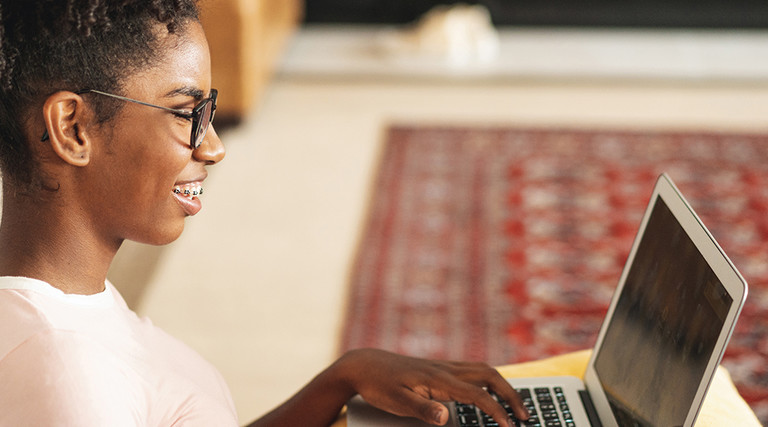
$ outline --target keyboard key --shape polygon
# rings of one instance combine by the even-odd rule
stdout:
[[[531,415],[529,419],[525,421],[517,420],[511,406],[491,392],[492,395],[506,411],[510,418],[518,427],[576,427],[575,423],[562,387],[547,388],[542,386],[536,388],[518,388],[517,391],[524,405]],[[500,427],[499,423],[487,414],[479,410],[473,405],[456,403],[456,413],[460,427]]]
[[[520,423],[521,426],[530,427],[541,427],[541,423],[539,419],[536,417],[530,417],[529,420]]]
[[[541,405],[540,403],[540,408],[544,413],[544,411],[549,412],[555,411],[556,409],[555,405],[551,403],[542,403]]]
[[[461,403],[457,403],[456,408],[457,414],[475,414],[476,412],[475,407],[472,405],[465,404]]]

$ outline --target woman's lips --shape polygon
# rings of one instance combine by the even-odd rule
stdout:
[[[192,182],[194,183],[180,184],[173,187],[173,194],[176,200],[182,207],[186,215],[192,216],[198,213],[202,208],[202,203],[198,197],[203,191],[201,182]]]

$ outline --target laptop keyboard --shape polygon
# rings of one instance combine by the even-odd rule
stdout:
[[[576,425],[571,415],[568,403],[561,387],[542,387],[540,388],[518,388],[517,391],[531,416],[527,421],[518,420],[514,414],[512,408],[505,402],[494,395],[496,399],[506,410],[510,418],[520,427],[575,427]],[[499,427],[499,424],[488,415],[478,409],[473,405],[456,402],[457,417],[460,427]]]

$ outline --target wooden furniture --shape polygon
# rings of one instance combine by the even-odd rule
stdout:
[[[242,118],[257,105],[258,100],[270,78],[280,54],[287,40],[297,27],[303,15],[304,6],[302,0],[202,0],[200,4],[201,12],[201,21],[206,33],[211,51],[212,69],[212,86],[219,90],[219,98],[217,111],[217,121],[236,121]]]

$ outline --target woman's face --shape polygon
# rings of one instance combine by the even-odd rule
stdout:
[[[224,156],[224,148],[211,125],[203,143],[196,151],[190,148],[191,121],[164,110],[125,101],[120,111],[107,124],[97,125],[90,163],[83,171],[80,195],[86,198],[85,203],[99,235],[118,243],[126,239],[152,244],[166,244],[176,239],[183,230],[185,218],[198,212],[202,206],[198,197],[186,196],[185,192],[193,193],[200,189],[207,175],[206,166],[218,163]],[[164,35],[158,64],[149,69],[130,76],[125,80],[123,93],[126,97],[161,106],[189,111],[203,99],[210,95],[210,59],[206,40],[200,23],[191,22],[177,35]]]

